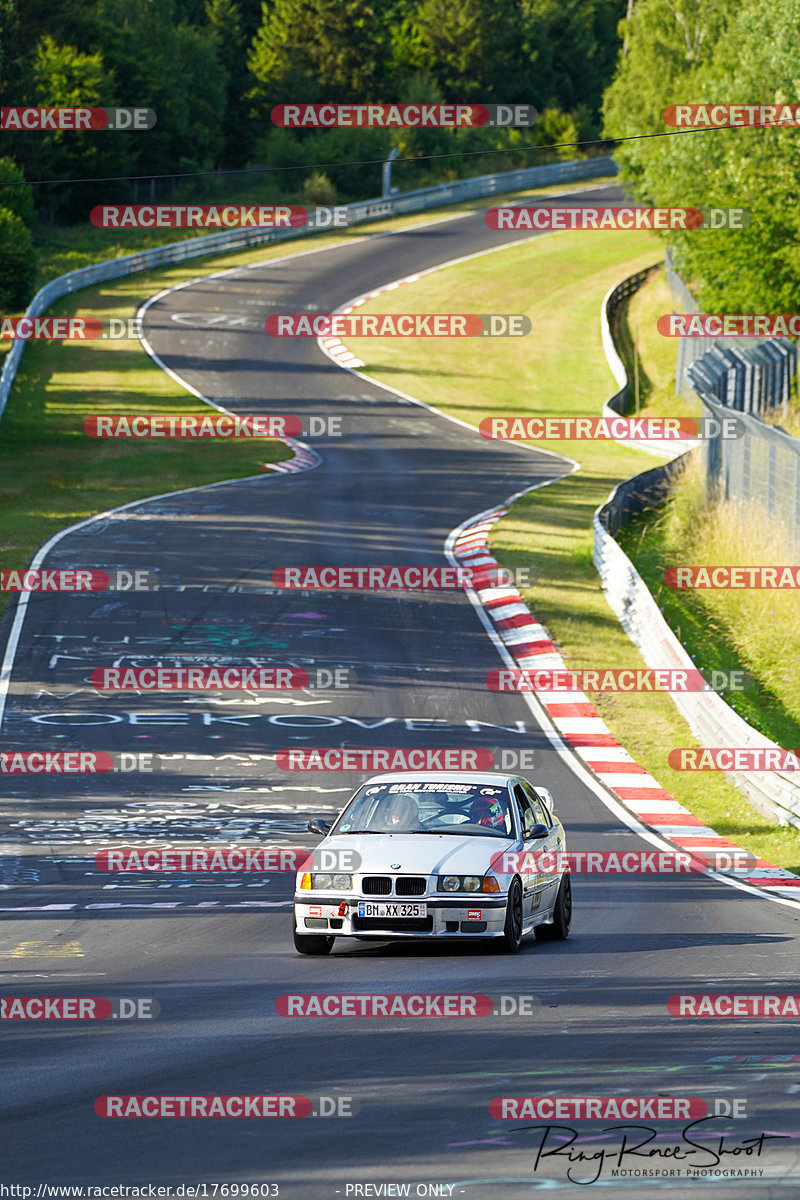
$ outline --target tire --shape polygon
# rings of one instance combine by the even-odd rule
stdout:
[[[562,940],[567,938],[570,930],[572,914],[572,899],[571,878],[569,874],[563,874],[554,907],[552,924],[539,925],[533,930],[538,941],[547,941]]]
[[[499,950],[506,953],[514,953],[519,950],[522,940],[523,918],[523,903],[522,888],[519,878],[514,878],[509,889],[503,935],[499,942]]]
[[[306,935],[300,934],[295,930],[293,934],[294,946],[298,953],[305,955],[322,956],[329,954],[332,949],[335,940],[333,936],[318,934]]]

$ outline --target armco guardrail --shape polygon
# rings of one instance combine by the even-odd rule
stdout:
[[[657,263],[632,275],[608,291],[601,305],[601,333],[604,350],[610,368],[618,385],[618,391],[604,403],[602,414],[604,418],[612,418],[616,415],[625,415],[630,406],[630,384],[625,367],[616,345],[612,329],[612,321],[616,312],[643,284],[652,270],[661,265]],[[672,457],[691,448],[694,443],[693,438],[680,441],[658,441],[640,442],[636,444],[638,448],[655,455]]]
[[[797,370],[797,348],[788,338],[689,337],[677,337],[675,393],[705,395],[738,411],[760,413],[788,402]],[[697,302],[676,269],[671,249],[667,248],[665,256],[665,276],[674,301],[684,313],[690,314],[699,312]]]
[[[763,414],[778,407],[788,405],[792,392],[792,383],[797,373],[797,348],[790,340],[783,338],[763,339],[762,344],[743,348],[714,346],[698,357],[686,369],[686,377],[698,394],[704,399],[708,397],[733,410],[755,414]]]
[[[757,413],[789,402],[797,369],[797,346],[786,339],[713,339],[682,337],[678,339],[678,371],[675,390],[687,389],[702,401],[704,416],[721,420],[733,410],[745,432],[742,438],[708,440],[704,443],[703,464],[709,500],[719,493],[726,499],[745,501],[758,500],[771,518],[782,526],[797,551],[800,547],[800,441],[778,426],[767,424]],[[688,312],[697,311],[697,306],[674,266],[668,251],[665,263],[667,278],[675,300]],[[699,351],[711,341],[712,350]]]
[[[346,207],[347,225],[439,207],[465,200],[528,188],[615,174],[618,168],[610,156],[589,159],[482,176],[396,195],[388,199],[374,199],[357,202]],[[105,261],[55,278],[36,293],[26,311],[26,317],[39,317],[53,301],[76,290],[143,270],[236,249],[295,238],[317,232],[331,232],[331,226],[309,226],[291,230],[251,229],[232,230],[198,237]],[[14,342],[6,357],[0,377],[0,418],[3,413],[25,344],[24,339]]]
[[[604,404],[604,410],[609,409],[620,415],[626,414],[630,401],[630,382],[613,336],[612,323],[615,314],[622,304],[642,286],[651,270],[660,264],[655,264],[628,277],[609,291],[604,299],[602,307],[601,326],[604,347],[609,365],[618,384],[618,391]]]
[[[600,576],[606,598],[625,631],[640,651],[647,666],[653,668],[696,669],[696,665],[670,628],[653,596],[630,560],[612,535],[627,518],[664,498],[685,456],[641,474],[618,485],[594,515],[594,562]],[[672,699],[701,745],[708,747],[777,747],[775,743],[751,727],[717,693],[710,692],[670,693]],[[733,771],[725,773],[757,809],[779,824],[800,827],[800,786],[787,777],[774,772],[745,773]]]

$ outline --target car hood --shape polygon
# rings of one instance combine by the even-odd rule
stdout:
[[[482,875],[486,873],[494,856],[517,845],[514,838],[425,834],[405,834],[343,835],[325,839],[317,849],[346,850],[354,851],[360,856],[361,864],[356,870],[362,874],[469,874]]]

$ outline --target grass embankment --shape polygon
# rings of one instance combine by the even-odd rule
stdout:
[[[795,396],[790,399],[789,403],[777,407],[764,413],[761,419],[768,425],[777,426],[792,437],[800,439],[800,400]]]
[[[605,292],[623,277],[659,260],[662,246],[651,234],[589,231],[555,234],[450,267],[365,304],[363,312],[525,312],[534,326],[528,338],[464,341],[453,339],[350,339],[347,344],[366,364],[364,372],[476,426],[488,414],[596,415],[615,387],[600,342],[600,305]],[[581,464],[581,472],[522,498],[495,528],[490,544],[503,566],[535,566],[538,584],[523,592],[535,615],[550,628],[568,667],[642,667],[642,659],[606,603],[592,560],[592,515],[618,481],[653,466],[657,459],[628,447],[606,442],[548,443],[544,447],[568,454]],[[796,869],[800,866],[800,834],[793,828],[777,828],[753,809],[720,773],[676,773],[666,763],[671,747],[698,745],[667,694],[600,693],[591,697],[619,741],[682,802],[717,831],[775,863]],[[643,412],[687,413],[681,400],[670,396],[662,346],[652,355],[648,321],[639,316],[639,348],[647,378],[660,383],[646,394]]]
[[[156,366],[136,340],[97,340],[88,342],[32,342],[26,346],[0,427],[0,554],[3,568],[22,568],[39,545],[59,529],[111,507],[154,494],[257,474],[262,463],[276,462],[290,456],[283,443],[265,440],[228,442],[223,439],[150,441],[88,438],[83,431],[84,418],[111,413],[148,414],[190,414],[210,411]],[[405,228],[486,205],[477,201],[430,213],[421,213],[285,242],[196,259],[169,267],[135,274],[76,292],[52,305],[46,315],[130,319],[144,300],[160,290],[212,272],[237,267],[390,230]],[[57,274],[170,241],[197,236],[197,231],[153,230],[112,231],[95,229],[88,225],[46,232],[40,284]],[[532,190],[518,195],[565,191],[584,186],[581,181],[561,188]],[[9,596],[0,592],[0,615],[5,611]],[[11,343],[0,341],[0,364]],[[598,179],[586,184],[595,187],[611,179]]]
[[[227,441],[222,439],[184,440],[93,439],[83,432],[85,417],[114,413],[147,414],[209,413],[209,409],[159,369],[136,340],[98,340],[85,342],[32,342],[25,347],[0,430],[0,504],[2,508],[0,555],[5,568],[21,568],[45,539],[66,526],[114,506],[167,491],[258,474],[262,464],[292,456],[282,442],[263,439]],[[133,316],[140,302],[160,287],[180,280],[181,270],[138,275],[77,292],[53,305],[48,315],[109,318]],[[0,613],[5,609],[9,596],[0,592]]]

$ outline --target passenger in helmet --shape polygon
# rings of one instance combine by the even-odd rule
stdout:
[[[477,824],[497,829],[505,829],[506,825],[505,814],[502,806],[499,802],[488,797],[478,797],[472,802],[469,812],[470,823]]]

